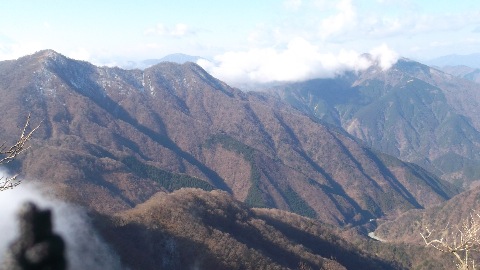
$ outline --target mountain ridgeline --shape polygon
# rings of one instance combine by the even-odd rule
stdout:
[[[357,74],[348,74],[331,79],[320,79],[282,85],[271,90],[274,93],[297,108],[317,118],[341,127],[373,148],[406,161],[418,164],[446,180],[466,188],[480,179],[480,129],[479,104],[480,86],[472,81],[463,79],[407,59],[401,59],[387,71],[375,65]]]
[[[55,189],[61,197],[75,201],[101,213],[110,214],[129,209],[145,201],[158,191],[173,191],[187,186],[206,190],[221,189],[253,207],[283,209],[336,225],[363,224],[373,219],[443,202],[458,193],[456,189],[418,166],[372,150],[347,133],[306,115],[280,101],[265,94],[241,92],[212,77],[196,64],[162,63],[142,71],[93,66],[89,63],[69,59],[53,51],[42,51],[16,60],[0,62],[0,106],[5,110],[0,122],[2,134],[7,134],[7,139],[14,138],[12,131],[17,130],[28,113],[32,113],[32,122],[41,124],[32,141],[32,150],[12,166],[12,170],[20,170],[24,176],[41,181]],[[446,110],[438,113],[454,120],[459,117]],[[470,131],[465,120],[465,133]],[[411,85],[423,83],[415,80]],[[439,91],[433,88],[425,91]]]
[[[231,197],[227,192],[216,190],[208,192],[197,189],[182,189],[169,194],[160,192],[144,203],[132,209],[117,214],[105,224],[103,235],[116,247],[120,256],[124,259],[124,264],[133,269],[172,269],[297,269],[303,265],[305,269],[401,269],[398,264],[369,253],[361,251],[340,236],[337,230],[313,220],[291,213],[274,209],[252,209]]]
[[[451,76],[452,81],[447,81],[444,73],[406,60],[399,62],[389,72],[373,67],[362,74],[350,74],[330,80],[316,80],[279,86],[273,95],[263,92],[242,92],[213,77],[196,64],[163,62],[143,70],[100,67],[47,50],[14,60],[0,62],[0,105],[3,110],[0,131],[7,143],[16,139],[30,112],[32,125],[41,124],[30,141],[31,148],[7,167],[22,177],[38,183],[60,199],[82,204],[92,216],[96,227],[129,269],[438,269],[449,263],[413,240],[404,241],[410,229],[407,218],[425,208],[445,206],[461,190],[419,166],[427,164],[428,169],[451,180],[475,173],[476,121],[472,109],[476,103],[466,103],[449,83],[459,81],[465,94],[473,90],[473,83]],[[457,146],[438,150],[435,154],[445,159],[444,164],[432,158],[419,161],[428,146],[440,145],[439,141]],[[392,243],[384,243],[368,239],[359,234],[375,228],[378,220],[383,223],[375,233]],[[468,139],[458,141],[452,129],[461,130]],[[432,122],[443,127],[434,130],[420,125]],[[426,111],[418,103],[431,104],[431,111]],[[397,141],[390,143],[385,130],[398,133],[387,133]],[[427,135],[437,135],[425,146]],[[397,223],[383,221],[400,216]],[[417,163],[400,161],[395,155]],[[377,145],[377,138],[386,145]],[[418,133],[410,135],[411,128]]]

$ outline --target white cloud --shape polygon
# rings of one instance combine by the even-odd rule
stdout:
[[[285,0],[283,4],[285,8],[295,11],[299,9],[300,8],[302,4],[302,0]]]
[[[91,55],[89,51],[87,49],[83,48],[77,48],[76,50],[69,53],[68,56],[71,58],[78,60],[87,61],[91,61]]]
[[[321,10],[326,10],[332,3],[333,2],[328,2],[328,0],[312,0],[313,6],[317,8],[318,10],[323,11]]]
[[[378,61],[379,66],[384,70],[385,70],[389,69],[392,65],[396,63],[399,57],[399,55],[394,51],[389,48],[386,44],[382,44],[382,45],[371,50],[370,53],[376,61]]]
[[[443,32],[456,31],[468,26],[480,23],[480,13],[476,11],[460,13],[434,14],[420,14],[412,10],[408,13],[400,13],[395,16],[388,16],[376,13],[361,17],[356,23],[355,32],[350,32],[356,37],[382,38],[386,37],[408,35],[419,35],[435,33],[439,35]]]
[[[44,49],[41,43],[37,42],[28,42],[20,44],[21,43],[6,42],[4,43],[0,43],[0,61],[5,60],[9,60],[16,59],[23,56],[28,55],[40,50]]]
[[[341,0],[336,6],[337,13],[331,16],[326,18],[321,21],[320,34],[322,38],[326,38],[334,34],[337,34],[355,25],[356,17],[357,19],[357,14],[355,9],[351,1],[352,0]]]
[[[171,35],[174,36],[184,36],[190,33],[189,31],[190,31],[189,27],[185,24],[181,23],[177,24],[176,24],[174,28],[171,31]]]
[[[295,38],[289,42],[286,48],[280,50],[272,48],[257,48],[246,51],[234,52],[229,52],[216,56],[213,62],[205,60],[199,60],[197,63],[214,76],[233,85],[238,85],[248,83],[263,83],[277,81],[300,81],[315,78],[323,78],[332,77],[341,73],[347,70],[359,71],[367,68],[372,64],[371,60],[352,50],[341,50],[337,53],[329,53],[322,52],[320,47],[314,45],[302,38]],[[397,59],[396,53],[390,49],[385,45],[372,49],[370,53],[375,61],[384,69],[389,68]]]
[[[454,31],[468,27],[473,30],[472,25],[478,25],[480,21],[480,13],[476,10],[447,13],[436,13],[422,12],[422,7],[415,2],[404,0],[377,0],[370,4],[357,1],[347,0],[332,1],[324,0],[303,0],[299,7],[304,15],[282,26],[282,32],[298,36],[298,33],[305,33],[302,37],[312,39],[307,33],[317,33],[317,37],[323,41],[339,43],[352,42],[361,42],[367,40],[376,40],[407,35],[414,36],[435,33],[439,34],[443,32]],[[294,0],[284,1],[284,5],[290,5],[294,7]],[[270,25],[270,30],[261,31],[267,33],[275,28],[275,25]]]
[[[49,22],[45,21],[43,23],[43,27],[46,29],[51,29],[51,24]]]
[[[187,24],[181,23],[176,24],[173,26],[168,26],[161,23],[159,23],[154,27],[148,28],[145,32],[146,35],[158,35],[163,36],[178,37],[182,37],[195,34],[195,31],[188,26]]]

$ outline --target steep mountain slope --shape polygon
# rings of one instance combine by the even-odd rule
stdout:
[[[336,234],[332,228],[294,214],[277,210],[250,209],[245,205],[235,200],[225,192],[215,191],[208,192],[196,189],[183,189],[170,194],[158,193],[143,204],[117,215],[111,224],[104,226],[104,235],[123,258],[126,265],[135,269],[190,269],[194,267],[198,269],[297,269],[302,263],[312,269],[396,269],[395,265],[358,250]]]
[[[32,112],[34,124],[42,121],[30,151],[10,169],[22,172],[27,178],[36,179],[58,191],[61,196],[83,204],[99,212],[110,214],[129,209],[146,200],[158,191],[171,191],[184,187],[198,187],[206,190],[222,189],[251,206],[284,209],[339,225],[366,223],[370,219],[403,212],[412,208],[421,208],[444,201],[458,192],[416,165],[401,162],[389,156],[378,154],[354,140],[347,134],[313,119],[274,99],[262,94],[247,94],[235,89],[212,77],[193,62],[185,64],[163,63],[144,70],[125,71],[117,68],[97,67],[85,62],[74,61],[52,51],[43,51],[14,61],[0,62],[0,105],[5,113],[0,120],[1,134],[9,134],[7,139],[12,139],[28,112]]]
[[[472,182],[480,180],[480,134],[479,130],[480,86],[474,83],[406,59],[401,59],[392,67],[385,71],[374,65],[360,74],[350,74],[332,79],[321,79],[281,86],[272,90],[288,102],[298,108],[330,123],[341,126],[350,133],[375,148],[404,160],[418,164],[451,181],[468,186]]]

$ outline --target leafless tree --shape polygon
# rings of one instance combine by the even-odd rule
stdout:
[[[443,230],[437,231],[426,228],[424,233],[421,234],[426,246],[430,246],[442,252],[448,253],[454,256],[457,269],[466,270],[477,269],[475,263],[475,259],[474,255],[479,255],[480,251],[480,214],[472,213],[468,217],[455,226],[451,226],[447,225]]]
[[[28,115],[26,122],[22,130],[22,132],[19,138],[13,145],[9,146],[5,142],[0,145],[0,164],[6,164],[12,161],[21,153],[28,149],[27,143],[30,139],[33,133],[38,129],[40,125],[39,125],[32,129],[30,129],[30,115]],[[12,177],[0,177],[0,191],[4,191],[4,190],[13,188],[21,183],[17,179],[17,175],[16,175]]]

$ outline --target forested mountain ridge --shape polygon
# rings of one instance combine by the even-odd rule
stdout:
[[[318,118],[342,127],[375,149],[397,157],[403,160],[415,163],[454,183],[467,187],[480,178],[480,138],[479,111],[480,85],[427,66],[417,62],[402,58],[387,71],[374,65],[364,71],[344,75],[331,79],[319,79],[273,87],[270,91],[277,95],[297,108]]]
[[[169,194],[158,193],[146,202],[133,209],[117,214],[112,221],[107,223],[104,235],[115,246],[127,265],[135,269],[157,269],[161,266],[165,269],[187,269],[194,267],[201,269],[297,269],[302,265],[316,269],[402,269],[392,262],[359,250],[338,235],[338,231],[330,227],[295,214],[273,209],[250,209],[244,204],[233,199],[228,193],[216,190],[209,192],[193,189],[183,189]],[[120,238],[116,235],[125,236]]]
[[[198,187],[206,190],[222,189],[251,206],[284,209],[337,225],[360,224],[385,215],[400,213],[413,208],[421,208],[447,200],[457,192],[448,185],[419,167],[373,151],[342,131],[314,119],[267,95],[256,93],[245,93],[214,78],[197,65],[190,63],[183,64],[163,63],[144,70],[124,70],[117,68],[100,67],[67,58],[53,51],[42,51],[13,61],[0,62],[0,90],[3,97],[0,104],[6,110],[0,126],[10,132],[24,120],[22,116],[32,112],[32,122],[43,121],[32,143],[32,150],[11,169],[19,169],[23,175],[49,183],[64,197],[76,201],[102,213],[114,213],[134,207],[158,191],[171,191],[184,187]]]
[[[426,262],[435,265],[443,264],[422,247],[388,246],[362,238],[356,231],[375,227],[375,219],[396,216],[410,209],[420,209],[444,202],[460,191],[416,165],[373,150],[340,128],[298,110],[276,98],[264,93],[245,93],[214,78],[196,64],[161,63],[145,70],[123,70],[118,68],[98,67],[86,62],[76,61],[49,50],[15,60],[0,62],[0,104],[5,110],[0,122],[0,130],[7,141],[15,139],[28,114],[32,115],[31,124],[41,124],[30,142],[31,148],[7,167],[28,181],[36,182],[59,199],[81,204],[91,213],[97,228],[120,256],[124,264],[135,269],[182,269],[187,266],[222,269],[296,269],[302,267],[333,269],[403,269]],[[342,232],[333,225],[352,229]]]

